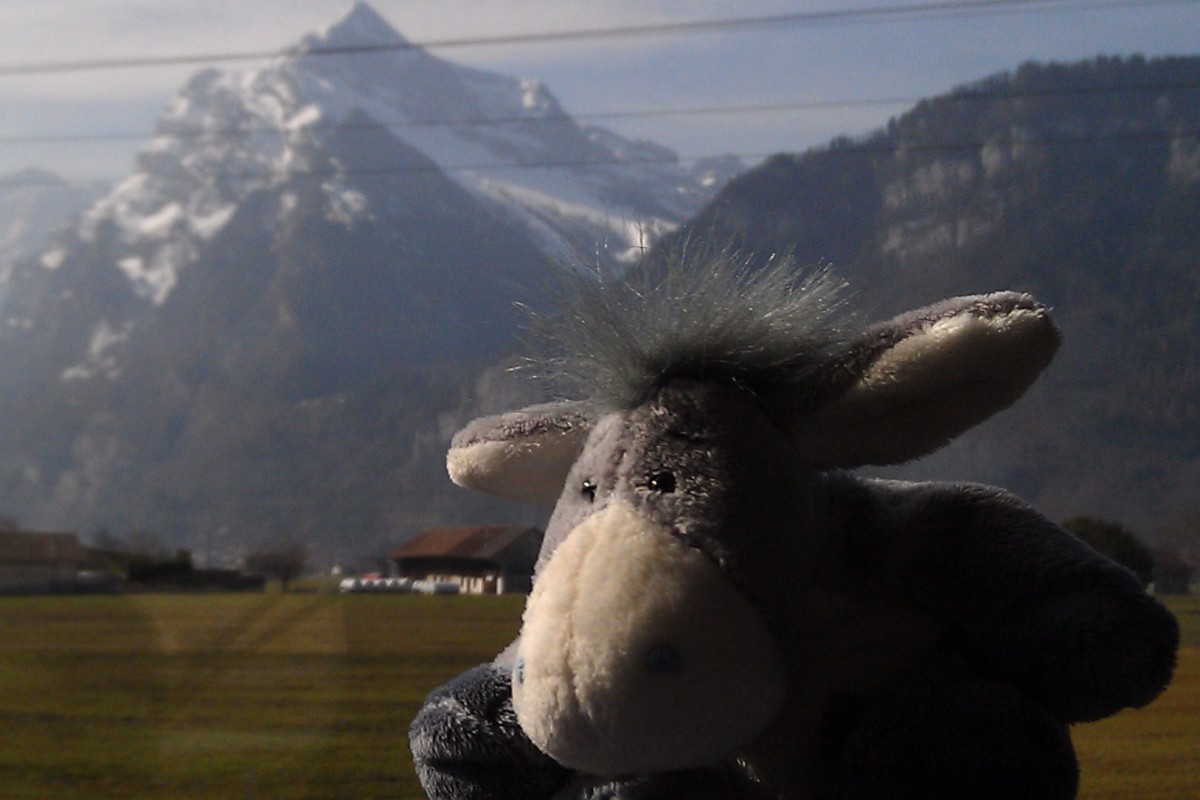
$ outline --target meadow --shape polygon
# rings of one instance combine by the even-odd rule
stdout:
[[[5,800],[170,798],[181,800],[422,798],[407,749],[407,725],[428,691],[460,671],[489,658],[514,636],[523,598],[267,593],[259,595],[137,595],[102,597],[0,598],[0,794]],[[1083,800],[1196,798],[1200,780],[1200,597],[1172,603],[1186,633],[1179,668],[1173,686],[1152,706],[1074,729],[1083,775]]]

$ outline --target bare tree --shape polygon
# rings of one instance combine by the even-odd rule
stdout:
[[[165,559],[169,557],[169,551],[160,534],[156,532],[144,530],[132,530],[127,533],[124,538],[128,551],[135,554],[157,559]]]
[[[260,548],[248,554],[244,560],[246,572],[280,580],[283,590],[287,590],[289,583],[302,574],[307,564],[309,554],[306,546],[292,539],[287,539]]]
[[[1119,523],[1086,516],[1077,516],[1063,521],[1062,526],[1080,538],[1099,552],[1134,572],[1143,585],[1149,585],[1154,579],[1154,559],[1150,548],[1133,533]]]
[[[1156,566],[1168,579],[1165,583],[1169,585],[1172,591],[1186,592],[1191,579],[1200,569],[1200,509],[1192,509],[1179,515],[1174,522],[1157,530],[1159,545],[1156,549]]]
[[[1163,546],[1168,547],[1176,551],[1180,557],[1194,568],[1200,569],[1200,508],[1194,508],[1180,514],[1175,523],[1160,532],[1160,541]]]
[[[95,532],[91,538],[91,546],[98,550],[116,553],[126,553],[130,551],[130,547],[127,541],[120,536],[111,532],[106,528],[101,528]]]

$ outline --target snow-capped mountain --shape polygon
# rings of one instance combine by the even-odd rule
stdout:
[[[271,536],[300,537],[328,556],[388,546],[425,525],[472,521],[523,521],[449,485],[442,467],[447,439],[457,425],[487,406],[501,389],[479,375],[512,349],[520,319],[517,302],[534,303],[555,260],[599,258],[613,269],[692,213],[740,165],[727,159],[683,168],[664,148],[572,122],[543,85],[456,66],[409,45],[370,7],[358,3],[342,20],[259,68],[200,71],[165,108],[153,138],[139,151],[134,171],[43,247],[11,266],[0,324],[0,509],[28,525],[94,531],[148,530],[220,550]],[[368,53],[344,53],[359,46],[383,46]]]
[[[153,530],[186,542],[202,535],[218,550],[267,537],[296,536],[327,554],[337,541],[371,548],[441,520],[467,520],[480,506],[471,498],[455,500],[441,465],[449,432],[474,406],[472,383],[480,370],[511,348],[519,316],[513,304],[529,299],[546,261],[525,230],[446,176],[435,164],[357,111],[292,151],[309,166],[221,206],[180,208],[141,218],[135,228],[122,226],[135,215],[101,214],[117,195],[154,184],[145,174],[133,178],[56,241],[53,259],[31,259],[14,268],[0,343],[0,507],[30,525],[81,530]],[[409,171],[402,181],[372,169],[382,162]]]
[[[84,233],[92,236],[98,226],[113,222],[130,252],[118,262],[141,297],[161,304],[194,258],[198,246],[228,221],[234,209],[255,191],[270,190],[300,175],[325,178],[330,213],[347,218],[375,213],[346,188],[357,176],[341,164],[317,165],[305,154],[353,116],[360,124],[381,126],[428,158],[464,188],[528,228],[543,250],[556,257],[592,257],[599,250],[615,261],[628,260],[695,211],[739,165],[726,159],[686,170],[669,150],[644,142],[632,142],[601,128],[580,126],[566,115],[545,85],[451,64],[411,45],[368,5],[358,2],[344,18],[261,67],[237,70],[207,70],[196,75],[162,113],[155,138],[139,152],[136,172],[86,215]],[[411,167],[377,161],[365,167],[369,174],[406,177]],[[385,49],[345,53],[363,47]]]

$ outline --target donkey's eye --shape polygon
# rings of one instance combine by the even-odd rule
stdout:
[[[585,479],[582,484],[580,490],[582,495],[590,502],[594,502],[597,489],[596,483],[591,479]]]
[[[646,486],[652,491],[665,494],[673,493],[676,489],[676,480],[673,473],[664,471],[653,474],[648,480]]]

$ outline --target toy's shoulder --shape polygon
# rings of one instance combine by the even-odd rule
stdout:
[[[1159,694],[1172,677],[1179,630],[1172,614],[1149,595],[1133,573],[1113,562],[1003,489],[969,484],[920,484],[860,479],[845,475],[830,477],[828,497],[831,552],[820,582],[837,587],[849,598],[887,612],[929,620],[940,633],[942,649],[951,648],[980,674],[1022,690],[1065,722],[1097,719],[1128,706],[1143,706]]]

